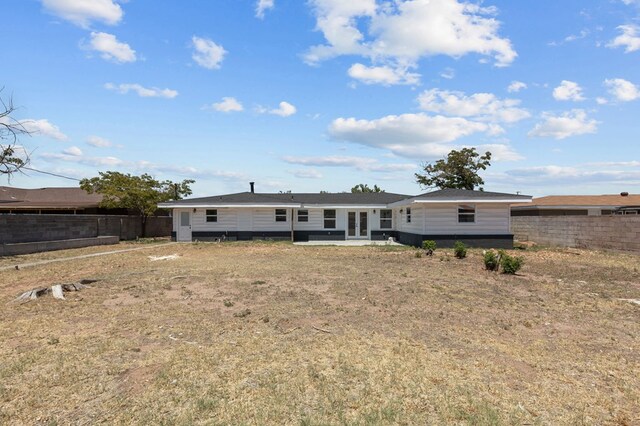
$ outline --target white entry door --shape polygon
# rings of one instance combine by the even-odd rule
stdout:
[[[347,211],[347,238],[352,239],[369,239],[368,215],[367,211],[359,210],[361,211]]]
[[[182,242],[188,242],[192,241],[191,215],[191,211],[181,211],[179,214],[178,220],[177,241]]]

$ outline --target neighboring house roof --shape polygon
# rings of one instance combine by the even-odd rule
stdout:
[[[80,188],[72,187],[67,187],[28,189],[0,186],[0,209],[82,209],[86,208],[97,207],[102,200],[102,196],[98,194],[90,194]]]
[[[475,202],[526,202],[532,198],[528,196],[479,191],[453,190],[446,189],[417,196],[385,192],[375,193],[282,193],[272,194],[246,192],[208,197],[197,198],[161,203],[160,207],[170,208],[189,207],[277,207],[307,207],[320,206],[324,207],[333,206],[337,207],[345,206],[382,207],[393,205],[401,205],[416,202]]]
[[[515,204],[511,207],[516,210],[529,209],[558,209],[569,208],[573,209],[580,208],[615,208],[625,206],[629,206],[640,205],[640,194],[631,194],[624,196],[620,194],[605,195],[579,195],[557,196],[549,196],[534,198],[530,204]]]

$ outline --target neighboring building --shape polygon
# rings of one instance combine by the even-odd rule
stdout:
[[[577,215],[588,215],[593,216],[617,214],[637,214],[640,210],[640,195],[623,192],[619,194],[609,195],[580,195],[558,196],[547,196],[533,199],[532,203],[522,204],[514,204],[511,209],[511,216],[554,216]]]
[[[220,239],[239,240],[266,239],[290,239],[295,241],[363,239],[368,240],[385,240],[392,237],[402,243],[418,246],[425,240],[434,240],[441,246],[451,246],[457,239],[473,246],[494,247],[512,247],[513,237],[510,231],[510,204],[530,202],[531,196],[478,191],[447,189],[414,196],[383,192],[379,193],[299,193],[265,194],[253,193],[253,184],[250,192],[191,199],[162,203],[158,207],[173,209],[173,238],[179,241],[203,241]]]
[[[106,209],[98,208],[103,196],[97,194],[90,194],[78,187],[62,187],[27,189],[0,186],[0,214],[122,214],[127,215],[127,209]]]

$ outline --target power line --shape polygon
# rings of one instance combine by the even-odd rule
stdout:
[[[80,179],[75,178],[62,175],[50,172],[48,172],[31,168],[27,167],[22,167],[22,169],[29,170],[31,171],[49,175],[75,181],[80,181]]]

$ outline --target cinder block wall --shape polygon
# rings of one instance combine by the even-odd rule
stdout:
[[[81,238],[91,238],[101,236],[117,236],[122,240],[130,240],[143,235],[139,217],[125,216],[77,215],[0,215],[0,244],[6,244],[76,239]],[[154,217],[148,219],[146,236],[171,236],[172,222],[170,217]]]
[[[629,215],[623,216],[524,216],[511,218],[511,229],[517,241],[531,241],[544,245],[596,249],[607,249],[640,252],[640,216]]]

